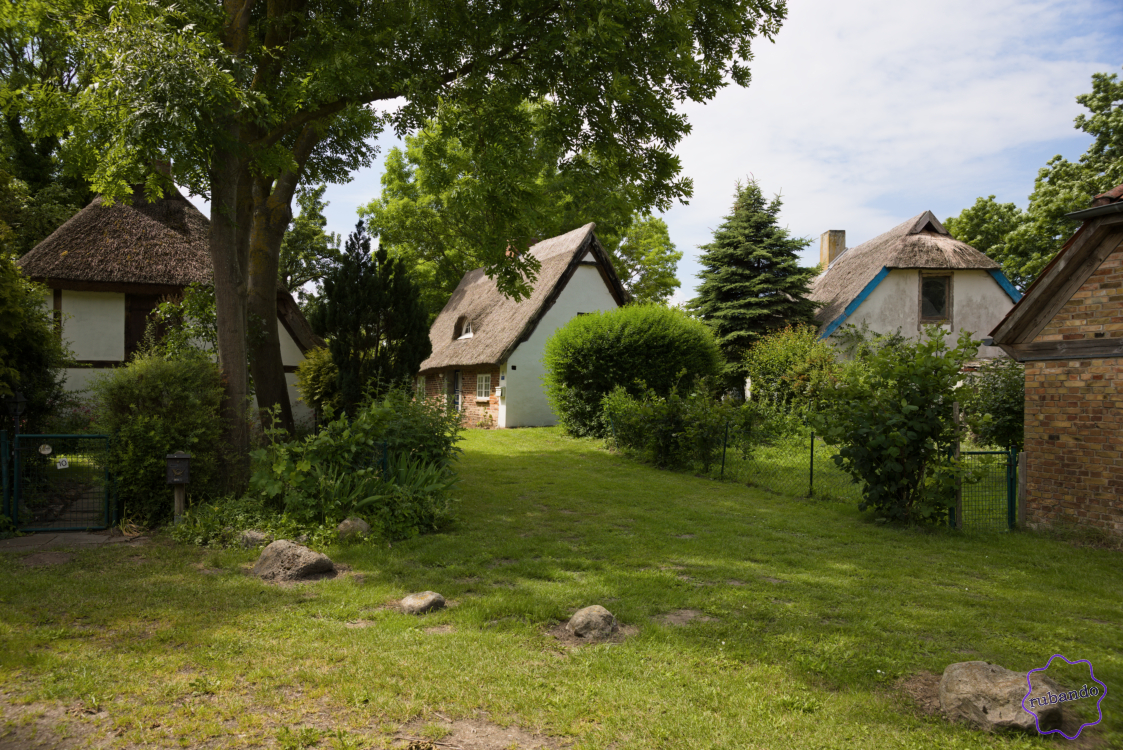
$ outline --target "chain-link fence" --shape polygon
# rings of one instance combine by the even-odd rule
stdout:
[[[835,464],[833,457],[838,453],[838,447],[828,445],[808,431],[801,434],[788,435],[751,448],[747,452],[730,441],[723,445],[724,465],[712,468],[710,474],[715,478],[734,481],[784,495],[811,497],[827,500],[859,502],[861,498],[861,486]]]

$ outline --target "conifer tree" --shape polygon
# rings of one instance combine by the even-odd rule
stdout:
[[[343,255],[323,279],[323,306],[317,311],[318,327],[325,332],[332,361],[338,369],[338,384],[343,406],[351,415],[367,394],[376,396],[416,374],[421,363],[431,352],[427,312],[421,302],[419,289],[410,277],[407,267],[398,259],[390,259],[384,246],[371,253],[371,238],[360,221],[347,240]]]
[[[739,390],[745,376],[745,355],[753,343],[767,333],[787,325],[813,322],[815,304],[807,297],[814,270],[798,266],[797,253],[810,243],[807,239],[794,237],[777,223],[782,202],[778,196],[766,201],[757,181],[737,184],[732,212],[715,232],[712,242],[702,247],[700,283],[697,297],[689,304],[695,313],[712,326],[726,361],[723,373],[728,386]]]

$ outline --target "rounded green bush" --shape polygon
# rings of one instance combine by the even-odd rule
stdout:
[[[578,316],[556,331],[546,344],[544,358],[546,373],[544,382],[549,400],[562,426],[575,436],[604,436],[606,428],[602,415],[602,399],[618,385],[637,397],[646,387],[665,397],[677,383],[689,386],[696,378],[717,375],[721,366],[720,351],[708,326],[677,309],[654,305],[630,305],[612,311]]]
[[[95,380],[91,387],[95,402],[97,428],[113,436],[109,467],[115,479],[125,518],[148,526],[170,521],[173,508],[172,493],[166,482],[166,455],[180,450],[191,454],[189,493],[196,497],[217,493],[221,482],[220,467],[224,422],[221,416],[221,406],[224,392],[221,375],[216,365],[203,354],[191,354],[171,359],[148,353],[135,356],[125,367],[110,370]]]

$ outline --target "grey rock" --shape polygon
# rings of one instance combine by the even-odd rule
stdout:
[[[240,537],[240,543],[243,548],[256,548],[270,543],[272,540],[271,536],[263,532],[256,530],[244,530]]]
[[[942,711],[949,719],[966,721],[986,731],[1006,730],[1036,731],[1037,724],[1033,713],[1023,709],[1022,701],[1027,692],[1026,674],[1012,671],[983,661],[973,661],[951,664],[945,669],[939,685],[939,698]],[[1040,719],[1042,729],[1060,724],[1060,705],[1052,705],[1034,711]],[[1040,697],[1049,690],[1058,691],[1056,684],[1038,674],[1034,674],[1033,691],[1029,698]]]
[[[277,540],[268,545],[262,552],[253,569],[253,574],[267,581],[275,582],[294,581],[322,576],[335,570],[334,564],[327,556],[287,540]]]
[[[409,594],[401,600],[400,604],[402,611],[408,614],[421,614],[444,608],[446,603],[444,597],[438,593],[430,591]]]
[[[613,614],[600,605],[592,605],[577,611],[571,618],[566,626],[567,630],[577,637],[595,639],[611,637],[618,629],[617,620]]]
[[[371,529],[368,523],[359,518],[350,517],[346,519],[338,525],[337,531],[340,539],[345,541],[355,538],[360,538],[365,537],[370,534]]]

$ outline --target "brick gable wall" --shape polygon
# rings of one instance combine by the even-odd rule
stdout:
[[[451,398],[451,393],[454,371],[459,369],[462,377],[462,406],[463,422],[466,427],[494,427],[498,425],[499,404],[495,389],[499,384],[499,366],[489,367],[485,366],[472,369],[464,368],[445,368],[440,370],[427,372],[425,376],[425,390],[427,398]],[[491,374],[491,383],[488,400],[478,402],[476,398],[477,374]]]
[[[1123,358],[1026,362],[1025,448],[1028,456],[1026,516],[1030,526],[1048,525],[1064,519],[1123,535]],[[1115,251],[1061,309],[1034,341],[1049,341],[1123,337],[1123,247]]]

